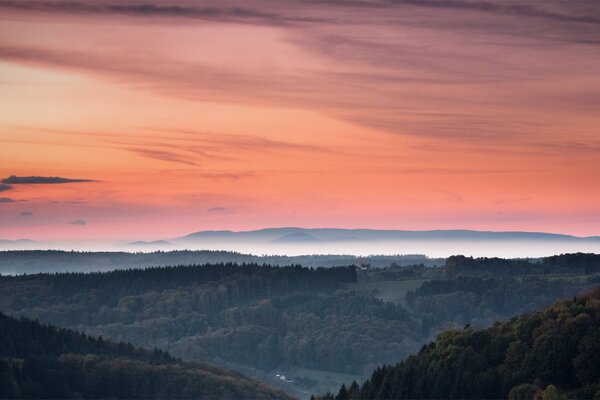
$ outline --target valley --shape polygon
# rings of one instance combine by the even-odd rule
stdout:
[[[228,263],[118,270],[109,272],[40,274],[0,277],[0,310],[13,316],[22,316],[151,349],[157,347],[179,358],[213,363],[255,377],[301,398],[335,389],[345,382],[365,379],[378,365],[391,365],[416,352],[443,330],[465,326],[484,327],[518,314],[543,307],[594,288],[600,281],[600,256],[573,254],[533,261],[452,257],[441,267],[391,265],[384,268],[361,266],[306,268],[299,265],[279,266]],[[286,376],[288,382],[276,378],[277,374]]]

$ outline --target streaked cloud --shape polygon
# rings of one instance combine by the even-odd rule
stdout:
[[[234,212],[234,209],[229,207],[212,207],[207,209],[207,211],[211,213],[217,213],[221,214],[230,213]]]
[[[90,182],[94,182],[93,180],[85,179],[75,179],[59,177],[32,176],[16,176],[12,175],[7,178],[2,179],[0,182],[7,184],[15,185],[22,184],[54,184],[73,183]]]
[[[131,151],[141,156],[159,160],[163,161],[179,163],[189,165],[196,165],[196,162],[192,159],[183,155],[178,154],[174,152],[163,150],[147,148],[140,148],[129,147],[124,149],[130,151]]]
[[[0,7],[11,9],[37,12],[75,14],[121,15],[131,17],[160,17],[194,19],[225,22],[269,24],[283,24],[297,22],[328,22],[323,18],[295,16],[268,12],[264,12],[265,8],[260,7],[250,8],[251,4],[244,2],[233,3],[233,7],[222,3],[215,6],[207,6],[201,7],[190,5],[195,3],[185,2],[165,2],[131,3],[108,1],[83,2],[69,1],[18,1],[4,0],[0,2]]]
[[[0,191],[14,189],[36,216],[28,222],[10,207],[3,207],[1,234],[30,236],[31,222],[49,238],[66,231],[76,214],[97,222],[80,231],[83,235],[108,235],[145,229],[161,236],[195,230],[207,220],[224,229],[247,229],[280,225],[347,226],[429,229],[446,228],[562,230],[582,234],[597,234],[600,188],[592,183],[600,176],[600,143],[598,136],[600,97],[600,3],[588,1],[438,0],[320,0],[199,2],[191,0],[0,0],[0,99],[6,110],[0,122],[0,157],[14,180],[0,184]],[[25,183],[68,183],[80,177],[98,178],[98,184],[29,186]],[[590,218],[569,219],[566,212],[576,212]],[[66,178],[43,177],[50,171]],[[26,191],[44,191],[39,199]],[[235,208],[235,219],[226,215]]]

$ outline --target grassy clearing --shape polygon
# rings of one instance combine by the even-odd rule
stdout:
[[[399,303],[404,302],[407,293],[421,286],[424,282],[429,281],[426,279],[414,279],[410,280],[390,281],[368,282],[360,282],[348,285],[348,288],[359,291],[367,291],[369,292],[375,290],[376,292],[375,296],[384,301]]]

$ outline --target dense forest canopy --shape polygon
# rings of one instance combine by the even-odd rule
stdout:
[[[101,338],[95,338],[71,330],[58,328],[23,318],[17,320],[0,313],[0,398],[48,398],[57,399],[80,398],[180,398],[225,399],[253,398],[260,399],[283,399],[288,398],[284,393],[270,389],[265,385],[236,373],[232,373],[207,364],[183,362],[158,349],[152,351],[139,349],[123,342],[115,343]]]
[[[330,255],[322,254],[294,256],[264,255],[260,256],[229,251],[195,250],[162,251],[133,253],[127,252],[91,252],[48,250],[21,250],[19,251],[0,251],[0,275],[9,275],[62,272],[80,272],[109,271],[117,269],[144,268],[151,266],[191,265],[226,263],[249,263],[279,265],[301,265],[305,267],[331,267],[335,266],[369,264],[374,267],[386,267],[392,264],[406,266],[416,264],[422,264],[428,266],[442,266],[446,260],[442,258],[429,258],[423,255],[373,255],[366,257],[359,257],[351,255]]]
[[[510,319],[484,330],[467,327],[461,330],[444,331],[435,341],[423,347],[419,353],[396,365],[385,365],[377,368],[369,379],[359,386],[356,382],[341,387],[336,395],[328,394],[320,398],[333,400],[364,399],[440,399],[444,398],[467,399],[497,398],[520,399],[600,399],[600,287],[590,294],[575,297],[539,311]]]
[[[600,281],[596,266],[600,256],[578,254],[540,260],[517,260],[450,258],[444,268],[430,268],[423,265],[374,268],[367,266],[308,269],[300,266],[272,266],[252,263],[239,265],[231,263],[121,270],[104,273],[78,273],[42,274],[0,277],[0,310],[12,315],[28,317],[148,348],[161,348],[178,357],[216,363],[267,379],[282,371],[295,381],[286,385],[322,393],[352,379],[365,379],[377,365],[397,363],[415,352],[445,329],[471,324],[478,327],[490,326],[496,321],[549,305],[562,298],[571,297],[598,285]]]
[[[508,277],[532,275],[563,274],[589,274],[600,273],[600,256],[595,254],[576,253],[572,254],[565,254],[543,258],[540,260],[518,259],[486,258],[477,258],[461,256],[455,256],[449,257],[446,261],[444,270],[448,277],[468,276],[489,277]]]

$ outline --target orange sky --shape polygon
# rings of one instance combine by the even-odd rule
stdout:
[[[172,237],[207,228],[243,230],[274,226],[519,230],[598,235],[600,223],[600,7],[592,2],[423,1],[211,2],[158,0],[0,1],[0,176],[46,176],[95,181],[53,184],[6,184],[0,194],[0,239],[128,238],[143,239]]]

